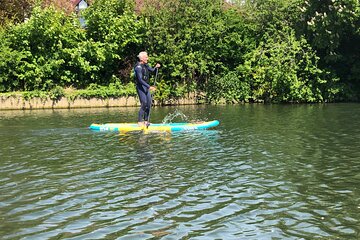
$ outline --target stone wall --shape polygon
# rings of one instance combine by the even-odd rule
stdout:
[[[73,101],[66,98],[62,98],[59,100],[54,101],[50,99],[33,98],[29,100],[25,100],[22,96],[14,96],[8,97],[0,96],[0,110],[10,110],[41,109],[55,109],[76,108],[111,107],[123,107],[138,106],[140,105],[139,101],[137,97],[125,97],[117,98],[99,99],[95,98],[91,99],[85,99],[81,98],[73,100]],[[195,94],[190,94],[187,98],[171,100],[161,103],[167,105],[185,105],[196,104],[197,100]],[[155,102],[155,104],[159,104],[159,102]]]

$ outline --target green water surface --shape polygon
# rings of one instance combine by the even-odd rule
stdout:
[[[175,133],[141,133],[121,134],[110,132],[94,132],[86,129],[91,123],[120,122],[135,122],[138,108],[126,108],[61,110],[0,111],[0,239],[360,239],[360,104],[296,105],[247,105],[160,107],[154,108],[151,114],[152,122],[159,122],[175,111],[181,111],[190,121],[219,119],[220,125],[213,130]]]

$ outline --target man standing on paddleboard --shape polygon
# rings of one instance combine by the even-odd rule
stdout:
[[[155,91],[157,87],[149,85],[149,72],[153,72],[157,70],[161,65],[157,63],[154,68],[150,67],[147,63],[149,58],[147,52],[140,52],[138,56],[139,62],[135,65],[134,70],[135,74],[136,88],[140,101],[141,105],[138,115],[138,122],[139,126],[147,126],[150,124],[149,121],[150,110],[152,103],[152,97],[150,91]]]

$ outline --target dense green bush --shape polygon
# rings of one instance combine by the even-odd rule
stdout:
[[[68,94],[69,99],[74,99],[79,97],[84,98],[98,98],[105,99],[113,97],[114,98],[126,96],[136,96],[137,94],[135,88],[135,84],[131,83],[124,85],[119,82],[113,82],[115,83],[111,83],[107,86],[104,86],[93,83],[89,85],[86,89],[74,91],[72,94]]]
[[[347,87],[343,94],[348,95],[347,98],[358,100],[360,99],[360,35],[360,2],[357,0],[340,0],[326,1],[326,5],[322,1],[313,0],[300,3],[301,18],[304,19],[298,29],[299,34],[304,34],[307,39],[320,58],[319,65],[336,74]]]
[[[131,65],[135,63],[137,53],[144,50],[141,47],[143,31],[144,31],[143,27],[137,19],[137,17],[134,12],[134,1],[128,0],[97,0],[89,7],[84,14],[86,21],[86,35],[88,39],[99,44],[101,44],[103,52],[103,61],[96,66],[100,66],[99,73],[96,74],[101,77],[101,84],[108,84],[116,76],[126,83],[130,80],[130,75]],[[93,58],[96,59],[96,54]]]
[[[34,8],[32,16],[27,22],[9,27],[5,29],[1,37],[1,55],[1,69],[0,78],[3,84],[1,91],[34,90],[49,90],[57,85],[64,86],[72,83],[74,79],[78,79],[79,65],[74,67],[71,54],[75,54],[79,51],[78,47],[79,43],[85,39],[84,34],[78,26],[72,22],[76,19],[71,16],[67,16],[63,13],[51,8],[43,9],[39,6]]]
[[[314,0],[305,1],[297,0],[269,0],[235,1],[231,5],[221,0],[190,0],[186,1],[172,0],[146,1],[142,9],[135,11],[134,0],[95,0],[88,9],[80,14],[86,19],[86,27],[81,29],[77,14],[66,14],[62,11],[53,7],[31,6],[32,11],[28,21],[15,24],[10,20],[0,26],[0,92],[25,91],[29,98],[33,95],[45,96],[44,92],[54,100],[66,95],[62,90],[68,87],[80,89],[77,96],[88,97],[100,97],[136,95],[132,74],[138,52],[145,50],[149,52],[151,66],[160,61],[161,65],[157,83],[158,91],[154,93],[155,98],[161,102],[180,97],[195,91],[205,92],[207,102],[217,102],[223,100],[227,102],[252,101],[281,102],[321,102],[354,99],[360,99],[360,49],[358,43],[360,39],[359,23],[360,11],[359,1],[338,0],[322,2]]]
[[[294,31],[290,28],[265,34],[263,38],[265,42],[260,42],[259,46],[246,55],[246,60],[244,64],[238,66],[238,71],[244,81],[251,86],[252,100],[263,100],[267,102],[315,102],[332,101],[340,89],[340,85],[336,84],[337,79],[335,79],[328,73],[318,67],[318,58],[304,38],[297,40]]]
[[[240,76],[238,72],[232,71],[223,76],[217,76],[211,79],[206,90],[207,94],[206,99],[207,97],[207,102],[213,102],[218,103],[216,102],[224,101],[227,103],[235,103],[243,101],[248,101],[250,97],[250,86],[248,82],[244,81]]]
[[[100,23],[96,22],[91,11],[87,13],[88,19],[87,26],[89,30],[81,29],[77,15],[68,15],[51,7],[43,9],[37,5],[32,12],[32,17],[25,23],[10,26],[0,31],[0,48],[1,52],[0,59],[0,91],[4,92],[9,91],[50,90],[57,86],[66,87],[85,88],[93,83],[100,84],[109,84],[120,80],[117,75],[118,62],[125,54],[120,52],[136,38],[136,33],[128,31],[134,27],[135,18],[133,13],[124,12],[124,15],[113,14],[112,22],[109,23],[112,28],[112,32],[104,33],[102,39],[94,39],[93,36],[98,35],[95,30],[90,30],[97,27],[101,29]],[[105,12],[102,17],[108,19]]]
[[[27,52],[15,51],[10,47],[11,39],[7,37],[7,33],[8,29],[4,29],[0,28],[0,92],[8,92],[13,91],[19,89],[23,89],[23,86],[19,86],[22,85],[18,76],[23,64],[23,60],[31,53]],[[9,28],[12,26],[8,26]]]

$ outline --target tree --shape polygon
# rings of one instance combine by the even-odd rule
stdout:
[[[150,2],[143,13],[142,17],[142,21],[147,30],[143,48],[155,54],[154,59],[163,63],[162,76],[168,81],[166,82],[176,90],[180,85],[185,85],[191,89],[195,85],[202,88],[206,88],[206,85],[210,79],[225,72],[235,69],[237,65],[243,62],[242,57],[244,53],[252,46],[252,41],[246,37],[246,33],[251,32],[246,27],[237,9],[230,8],[226,8],[223,1],[197,0],[182,1],[174,0],[169,1],[160,1],[155,5]]]
[[[117,75],[123,79],[129,81],[131,68],[136,59],[136,53],[139,45],[141,45],[143,40],[141,36],[142,28],[134,12],[134,2],[127,0],[97,0],[85,11],[84,16],[86,20],[86,31],[87,39],[103,45],[103,47],[106,51],[105,53],[106,63],[102,64],[101,76],[106,79],[110,79],[113,75]]]
[[[340,77],[342,81],[348,85],[350,89],[355,90],[355,94],[360,98],[360,47],[358,43],[360,42],[360,4],[358,0],[328,0],[324,1],[310,0],[303,3],[301,7],[303,22],[302,28],[299,28],[299,32],[303,33],[317,52],[320,57],[320,65],[331,70]]]
[[[29,18],[32,7],[34,3],[34,0],[0,0],[0,26],[5,24],[10,21],[15,23],[19,23],[24,22],[25,19]]]
[[[245,82],[249,83],[251,90],[253,100],[265,100],[265,102],[318,102],[333,101],[336,95],[341,90],[341,86],[336,83],[337,79],[332,77],[328,72],[318,67],[318,57],[304,38],[298,40],[293,29],[287,27],[280,31],[267,33],[258,47],[248,54],[247,53],[245,64],[239,65],[238,70]]]

